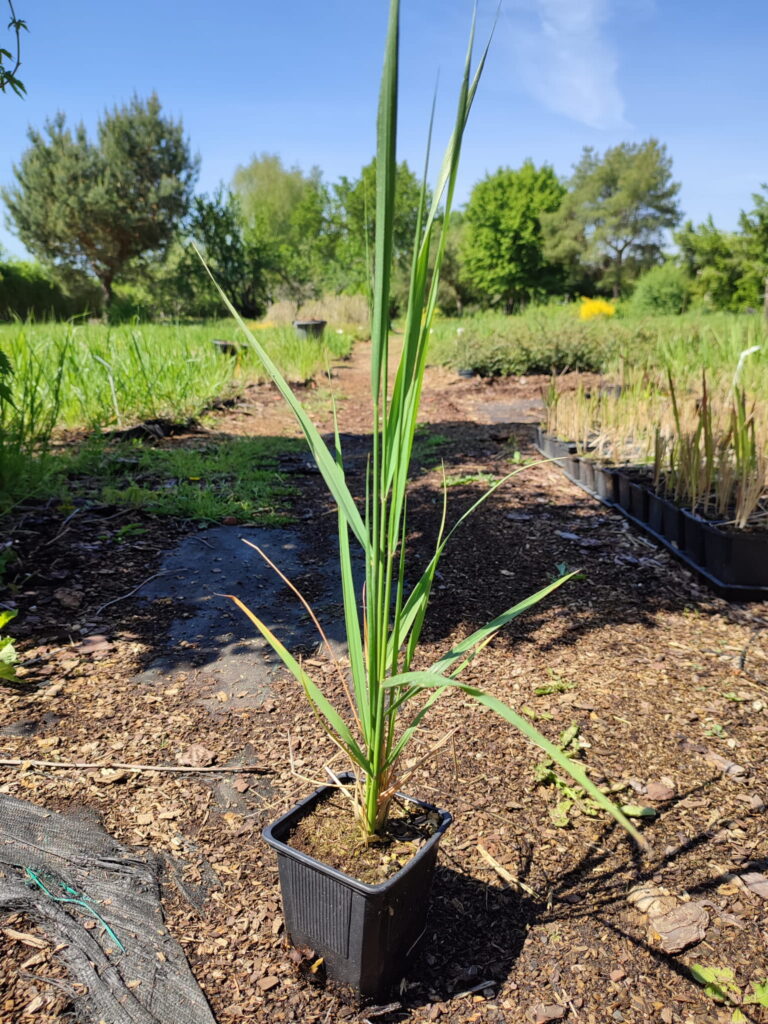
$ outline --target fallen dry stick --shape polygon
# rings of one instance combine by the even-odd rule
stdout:
[[[158,766],[113,762],[91,763],[50,761],[26,759],[0,759],[0,766],[21,766],[89,770],[95,769],[124,770],[136,772],[169,772],[182,773],[186,772],[199,773],[232,772],[238,773],[253,772],[265,773],[266,769],[258,765],[204,766],[197,767],[188,765],[172,766]]]
[[[535,898],[539,898],[537,893],[531,888],[514,876],[495,859],[481,844],[477,844],[477,849],[483,858],[503,880],[513,887],[524,891]]]

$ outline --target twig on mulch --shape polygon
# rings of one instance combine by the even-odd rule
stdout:
[[[70,523],[79,512],[81,508],[75,508],[74,511],[69,514],[64,521],[60,530],[55,536],[43,544],[41,547],[46,547],[54,543],[58,540],[68,531]]]
[[[505,882],[514,888],[523,890],[537,900],[542,898],[534,890],[518,879],[514,876],[495,859],[481,844],[477,844],[477,849],[482,857]]]
[[[161,576],[167,575],[178,570],[164,570],[153,574],[143,581],[131,591],[125,594],[115,598],[103,604],[96,609],[93,614],[97,616],[108,607],[114,604],[127,599],[132,596],[144,586],[152,580]]]
[[[0,759],[0,766],[22,766],[88,770],[96,769],[125,770],[135,772],[208,773],[239,773],[250,772],[267,773],[266,769],[258,765],[210,766],[201,766],[197,767],[189,765],[172,766],[158,765],[143,765],[128,763],[109,762],[97,763],[65,762],[25,759]]]

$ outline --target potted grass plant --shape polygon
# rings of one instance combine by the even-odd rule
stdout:
[[[400,794],[415,769],[405,769],[403,757],[436,701],[458,691],[492,710],[536,744],[642,845],[642,840],[628,819],[564,752],[535,729],[529,720],[492,694],[461,681],[462,673],[476,655],[504,626],[563,585],[574,573],[555,579],[446,651],[426,670],[413,666],[439,561],[452,534],[504,481],[498,481],[447,531],[445,502],[433,556],[415,583],[406,548],[406,495],[432,319],[436,309],[440,266],[445,249],[463,134],[488,49],[472,71],[472,32],[459,92],[455,123],[430,202],[424,173],[401,351],[393,381],[389,379],[389,305],[395,195],[399,20],[399,0],[391,0],[377,123],[375,241],[372,303],[371,388],[372,435],[365,500],[361,510],[347,484],[338,423],[333,444],[327,445],[267,352],[228,303],[239,325],[299,423],[338,511],[339,564],[350,670],[339,669],[341,699],[335,702],[254,611],[232,597],[294,676],[309,701],[319,726],[348,760],[351,771],[344,776],[330,774],[331,780],[266,829],[263,836],[277,850],[287,933],[295,944],[311,948],[333,977],[371,998],[381,997],[397,978],[424,928],[426,906],[439,840],[450,822],[450,815]],[[373,847],[405,800],[422,840],[417,852],[383,882],[364,881],[296,848],[293,831],[338,793],[355,822],[357,844]],[[353,544],[361,549],[365,564],[365,587],[358,591],[353,570]],[[286,579],[312,616],[309,604]]]

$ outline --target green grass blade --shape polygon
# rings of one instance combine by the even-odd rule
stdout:
[[[407,682],[410,691],[416,692],[421,689],[437,687],[443,690],[448,687],[458,689],[493,711],[516,728],[530,741],[539,747],[564,771],[579,784],[596,803],[613,817],[633,838],[642,848],[647,849],[647,842],[621,811],[589,778],[584,768],[570,758],[557,746],[549,740],[532,725],[529,720],[518,714],[501,700],[477,688],[433,672],[406,673],[397,679],[390,680],[386,686],[401,686]]]
[[[347,724],[311,678],[270,629],[235,595],[221,595],[229,598],[243,611],[256,627],[267,642],[300,684],[313,707],[323,716],[340,744],[354,761],[366,772],[370,772],[371,768],[370,762],[358,745]]]
[[[335,501],[353,533],[365,552],[369,553],[369,540],[362,518],[335,459],[298,399],[266,351],[249,329],[212,274],[199,251],[195,249],[229,311],[292,411],[304,433],[313,458]]]
[[[491,636],[510,622],[541,601],[576,575],[575,571],[562,576],[534,594],[529,596],[494,619],[482,628],[477,630],[439,658],[432,666],[432,670],[441,673],[446,671],[474,648],[488,640]]]

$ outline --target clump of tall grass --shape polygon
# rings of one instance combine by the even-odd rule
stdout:
[[[561,307],[532,307],[520,315],[508,316],[498,313],[485,313],[454,320],[439,320],[435,322],[429,348],[429,361],[459,369],[468,369],[487,377],[571,371],[601,372],[628,347],[633,337],[632,332],[615,320],[607,322],[602,318],[580,322],[573,306]]]
[[[223,353],[211,343],[215,339],[231,340],[231,324],[181,325],[24,324],[0,325],[0,348],[13,364],[12,392],[13,406],[7,411],[16,436],[33,445],[40,442],[43,423],[48,434],[53,427],[120,428],[151,417],[184,420],[194,417],[218,399],[250,381],[267,380],[268,375],[252,349],[242,347],[234,357]],[[349,352],[352,342],[350,336],[328,332],[324,339],[300,339],[292,328],[274,327],[266,331],[277,364],[288,379],[301,384],[324,372],[329,360]]]

